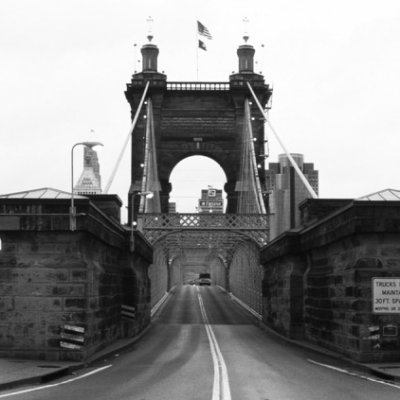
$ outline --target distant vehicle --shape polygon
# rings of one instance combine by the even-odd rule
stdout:
[[[210,273],[200,273],[199,275],[198,284],[201,285],[211,285],[211,277]]]

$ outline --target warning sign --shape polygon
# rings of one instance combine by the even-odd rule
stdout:
[[[374,313],[388,313],[392,314],[396,313],[400,314],[400,278],[372,278],[372,284],[373,304],[372,305]]]

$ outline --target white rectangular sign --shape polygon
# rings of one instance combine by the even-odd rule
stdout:
[[[400,313],[400,278],[372,278],[372,286],[373,302],[372,307],[374,313]]]

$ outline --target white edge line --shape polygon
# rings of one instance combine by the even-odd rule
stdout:
[[[383,380],[373,378],[363,375],[358,374],[347,370],[327,364],[320,363],[316,361],[309,359],[307,359],[308,362],[339,372],[362,379],[377,383],[378,383],[392,387],[400,390],[400,386],[397,385]]]
[[[151,310],[151,317],[153,317],[156,313],[158,310],[163,304],[167,298],[169,294],[170,293],[166,292],[165,293],[159,301],[155,304]]]
[[[0,395],[0,398],[4,398],[13,396],[27,393],[41,390],[62,385],[68,383],[85,378],[89,376],[99,372],[112,366],[111,364],[96,369],[85,374],[57,383],[41,386],[22,390],[5,394]]]
[[[229,294],[232,300],[240,305],[255,317],[259,320],[262,320],[262,315],[249,306],[244,302],[230,292]]]

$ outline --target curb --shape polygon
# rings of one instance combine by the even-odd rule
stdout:
[[[45,373],[41,375],[34,376],[18,379],[4,383],[0,383],[0,391],[3,391],[13,389],[17,387],[30,385],[47,383],[51,381],[73,373],[75,371],[84,367],[84,365],[78,364],[77,365],[62,367],[57,369],[56,371]]]
[[[0,391],[7,390],[22,386],[47,383],[53,380],[55,380],[71,374],[81,369],[86,368],[94,364],[109,358],[118,352],[124,351],[138,342],[148,331],[152,326],[150,322],[139,334],[126,343],[120,346],[107,351],[107,348],[104,350],[94,354],[86,360],[73,365],[59,368],[55,371],[50,372],[35,376],[18,379],[0,384]]]
[[[43,384],[72,374],[76,371],[90,366],[113,356],[119,352],[127,350],[138,342],[152,327],[152,322],[150,322],[140,333],[125,343],[108,350],[106,348],[92,355],[86,360],[69,366],[61,367],[54,371],[34,376],[22,378],[0,384],[0,391],[3,391],[13,389],[22,386]],[[174,288],[172,288],[168,293],[167,291],[151,310],[151,318],[155,315],[161,307],[168,299]]]
[[[169,291],[165,292],[165,293],[159,301],[155,304],[151,310],[151,318],[154,316],[167,300],[169,296],[175,292],[176,286],[173,286]]]

